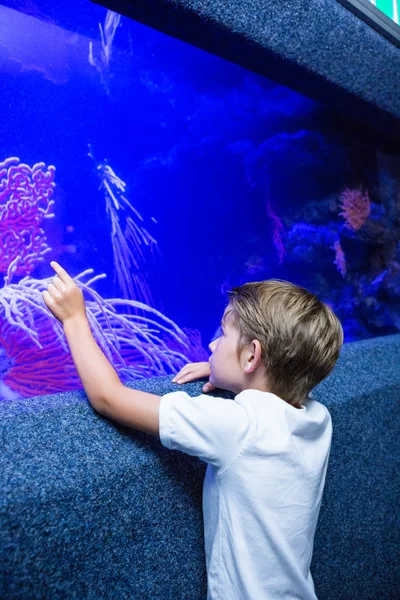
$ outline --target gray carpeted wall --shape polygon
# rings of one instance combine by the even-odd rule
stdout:
[[[4,600],[115,600],[206,600],[206,581],[203,542],[201,495],[205,465],[197,459],[164,448],[157,439],[120,426],[94,412],[83,391],[0,403],[1,436],[2,440],[0,526],[0,598]],[[332,374],[315,389],[314,396],[328,407],[333,418],[334,436],[325,490],[315,542],[312,571],[319,600],[354,600],[398,599],[399,593],[399,465],[400,335],[346,344]],[[134,382],[130,386],[161,395],[177,388],[167,377]],[[201,382],[183,386],[192,396],[201,392]]]

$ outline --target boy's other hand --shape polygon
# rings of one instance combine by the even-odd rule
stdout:
[[[174,383],[181,384],[189,382],[198,379],[210,376],[210,366],[209,362],[199,362],[195,363],[189,363],[183,367],[173,379],[172,382]],[[201,390],[205,393],[212,391],[216,389],[210,382],[206,382]]]
[[[50,264],[57,274],[53,279],[53,283],[50,283],[46,291],[42,292],[43,299],[46,305],[55,317],[64,325],[67,320],[79,317],[86,318],[86,309],[82,291],[76,284],[67,272],[56,262],[52,261]]]

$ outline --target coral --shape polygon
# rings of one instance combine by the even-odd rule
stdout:
[[[340,196],[340,207],[343,211],[338,214],[344,217],[346,227],[355,231],[359,230],[364,224],[370,215],[371,209],[371,202],[367,191],[363,194],[361,190],[357,189],[352,189],[346,188]]]
[[[104,27],[99,23],[102,50],[101,51],[100,59],[96,59],[93,54],[93,43],[89,42],[89,55],[88,59],[90,64],[96,68],[101,73],[108,68],[111,56],[113,40],[121,19],[121,15],[108,9],[105,19]]]
[[[101,182],[99,187],[105,192],[106,210],[111,222],[111,238],[113,253],[115,272],[124,298],[129,298],[142,301],[148,304],[152,304],[152,296],[144,275],[144,253],[148,251],[153,252],[158,249],[156,241],[140,223],[144,219],[124,195],[126,186],[125,182],[120,179],[106,161],[97,165],[96,169]],[[90,147],[89,156],[94,160],[92,149]]]
[[[44,162],[36,164],[32,167],[20,162],[19,158],[11,157],[0,163],[0,272],[7,272],[11,263],[14,266],[10,274],[23,275],[30,274],[37,265],[44,260],[44,256],[52,249],[47,244],[45,232],[41,227],[44,220],[53,218],[55,214],[51,212],[54,202],[50,199],[53,194],[55,167],[50,165],[46,170]]]
[[[336,240],[333,247],[331,248],[335,250],[335,258],[334,263],[337,267],[338,270],[344,278],[346,275],[346,262],[345,255],[339,240]]]
[[[81,383],[70,354],[62,345],[59,338],[54,335],[53,322],[43,313],[38,312],[34,317],[34,324],[37,335],[34,342],[30,335],[5,319],[3,314],[0,314],[0,343],[4,350],[3,363],[8,362],[0,375],[3,383],[9,388],[23,397],[73,390],[82,387]]]
[[[55,319],[45,305],[41,293],[52,282],[52,277],[40,280],[26,277],[18,283],[5,285],[0,291],[0,345],[5,349],[1,361],[3,382],[12,390],[28,396],[63,391],[80,387],[79,379],[72,361],[61,324]],[[135,301],[118,299],[104,299],[90,286],[96,281],[103,278],[105,274],[98,275],[85,282],[81,281],[94,271],[88,268],[73,279],[88,298],[86,302],[87,317],[94,337],[106,356],[123,380],[174,373],[191,360],[188,354],[196,344],[172,321],[151,307]],[[126,314],[129,308],[140,314]]]
[[[81,384],[70,354],[61,324],[51,315],[44,303],[41,293],[53,279],[33,279],[30,274],[51,249],[47,243],[44,230],[40,227],[44,219],[52,218],[54,178],[55,168],[39,162],[32,167],[21,163],[18,157],[10,157],[0,164],[0,271],[5,272],[4,285],[0,292],[0,389],[2,397],[27,396],[77,389]],[[97,280],[103,278],[105,274],[96,276],[85,282],[81,280],[93,272],[90,268],[74,278],[88,298],[86,302],[88,320],[95,339],[120,376],[122,380],[169,374],[177,371],[192,358],[205,355],[198,332],[189,331],[189,337],[172,321],[159,312],[138,300],[120,299],[104,299],[90,286]],[[106,198],[106,209],[112,224],[111,234],[117,275],[124,293],[148,299],[150,294],[142,273],[143,246],[152,249],[157,243],[139,223],[143,218],[124,195],[126,185],[105,162],[97,166]],[[13,276],[26,276],[17,283],[13,283]]]

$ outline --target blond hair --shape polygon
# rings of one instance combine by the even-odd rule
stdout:
[[[238,351],[239,358],[245,347],[255,339],[259,341],[262,349],[261,358],[265,367],[266,377],[269,390],[293,406],[300,407],[312,389],[328,375],[337,361],[343,341],[343,329],[338,318],[330,308],[313,294],[304,288],[284,280],[271,279],[259,282],[247,283],[230,291],[228,310],[232,309],[233,321],[239,332]]]

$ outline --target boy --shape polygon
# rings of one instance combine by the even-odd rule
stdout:
[[[202,395],[193,399],[180,390],[161,397],[125,387],[93,338],[86,318],[83,294],[63,268],[52,262],[57,275],[43,294],[44,301],[55,317],[62,322],[75,364],[89,400],[97,412],[127,426],[159,436],[163,446],[197,456],[208,464],[203,490],[203,508],[208,591],[207,600],[316,600],[310,568],[314,538],[322,497],[331,445],[332,425],[328,410],[309,396],[311,390],[333,369],[343,342],[341,323],[330,309],[304,288],[278,279],[246,284],[230,292],[230,301],[223,315],[221,336],[210,344],[210,362],[185,366],[174,379],[177,383],[208,375],[210,380],[203,388],[204,392],[217,388],[229,390],[236,394],[234,400]]]

